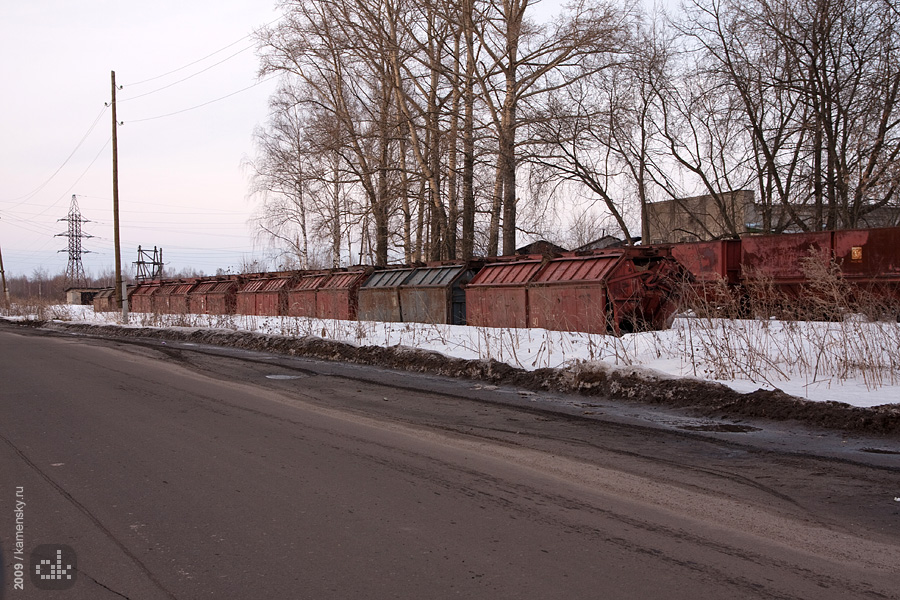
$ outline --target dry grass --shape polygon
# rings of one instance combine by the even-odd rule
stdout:
[[[33,298],[16,299],[11,302],[10,305],[0,304],[0,316],[13,317],[19,317],[31,320],[45,321],[48,320],[60,320],[64,321],[71,320],[71,313],[66,309],[65,305],[61,305],[57,302],[46,298],[42,298],[32,297]]]
[[[646,332],[619,336],[542,330],[336,320],[301,317],[264,317],[220,315],[132,313],[131,324],[149,327],[205,327],[273,333],[295,337],[314,337],[350,343],[359,346],[376,345],[424,348],[457,356],[499,361],[525,369],[562,367],[582,360],[625,366],[638,366],[656,361],[679,364],[681,374],[725,381],[744,380],[779,387],[779,382],[790,380],[820,385],[836,385],[852,380],[873,389],[888,385],[900,385],[900,329],[896,306],[847,282],[837,268],[809,261],[807,266],[810,283],[793,296],[784,295],[770,278],[753,278],[739,291],[715,282],[684,295],[684,309],[669,331]],[[0,314],[43,320],[72,318],[68,309],[45,302],[18,302]],[[118,322],[118,315],[110,313],[101,318],[108,322]]]
[[[687,317],[680,320],[680,339],[685,356],[690,356],[695,375],[722,380],[744,379],[773,385],[789,378],[800,378],[808,383],[840,383],[850,379],[861,380],[869,389],[900,384],[900,324],[897,320],[898,306],[881,294],[875,294],[847,281],[836,263],[826,264],[813,255],[802,260],[806,282],[785,292],[770,278],[757,273],[747,277],[743,288],[729,289],[721,283],[695,289],[685,304]]]

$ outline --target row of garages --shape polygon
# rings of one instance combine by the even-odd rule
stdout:
[[[533,255],[497,258],[479,262],[376,269],[368,267],[326,271],[308,271],[144,282],[129,290],[130,309],[137,313],[232,314],[310,317],[330,319],[461,324],[495,327],[529,327],[598,333],[664,328],[674,312],[686,282],[698,287],[706,298],[709,284],[721,281],[740,293],[742,300],[755,288],[751,283],[762,278],[783,294],[797,296],[810,293],[810,264],[823,268],[838,266],[843,280],[891,303],[900,304],[900,228],[813,232],[671,245],[622,248],[546,256]],[[103,290],[93,299],[97,311],[117,310],[112,290]]]
[[[138,313],[187,314],[227,314],[305,317],[332,319],[470,325],[494,327],[540,327],[549,329],[601,333],[663,328],[676,309],[675,294],[685,275],[666,248],[620,248],[552,257],[533,255],[501,258],[490,261],[376,269],[365,267],[344,270],[287,272],[194,279],[146,281],[129,290],[130,311]],[[117,310],[110,289],[95,297],[95,311]]]
[[[679,244],[672,246],[672,254],[692,275],[696,283],[702,286],[722,281],[733,287],[764,281],[786,296],[798,296],[808,292],[811,282],[809,278],[838,268],[840,277],[846,284],[869,291],[887,300],[900,300],[900,227],[810,232],[781,235],[751,236],[735,239]]]

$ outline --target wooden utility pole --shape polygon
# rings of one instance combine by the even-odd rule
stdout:
[[[118,307],[123,307],[122,271],[121,264],[119,222],[118,177],[117,140],[117,121],[116,92],[115,71],[111,71],[111,101],[112,123],[112,158],[113,180],[114,245],[116,278],[115,289],[115,299]]]
[[[2,279],[2,289],[4,296],[5,302],[5,306],[9,307],[10,303],[10,296],[6,281],[5,272],[3,265],[2,254],[2,250],[0,250],[0,279]]]

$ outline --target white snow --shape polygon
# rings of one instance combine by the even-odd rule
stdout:
[[[680,316],[668,330],[624,335],[619,337],[538,329],[505,329],[425,324],[342,321],[295,317],[131,314],[130,325],[156,327],[209,327],[293,336],[315,336],[357,345],[402,346],[430,350],[454,357],[473,359],[491,358],[525,369],[563,367],[581,361],[602,361],[615,368],[644,371],[656,377],[691,377],[720,382],[740,391],[778,388],[784,392],[816,401],[836,401],[862,407],[900,403],[900,322],[851,319],[840,322],[804,322],[710,319]],[[90,306],[58,306],[48,311],[51,318],[87,323],[121,323],[119,313],[95,313]]]

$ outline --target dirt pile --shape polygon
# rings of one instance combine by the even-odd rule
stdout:
[[[465,378],[531,390],[555,391],[685,408],[698,415],[724,418],[749,417],[783,421],[790,420],[825,428],[892,436],[900,434],[900,404],[861,408],[835,402],[815,402],[792,396],[778,390],[760,390],[750,393],[740,393],[724,385],[688,378],[659,377],[638,369],[613,368],[603,363],[580,363],[564,369],[522,370],[494,360],[466,360],[408,347],[357,346],[315,337],[300,338],[216,329],[167,329],[122,327],[111,325],[93,325],[33,322],[24,324],[112,338],[136,338],[172,340],[233,347],[333,361],[341,361],[452,377]]]

